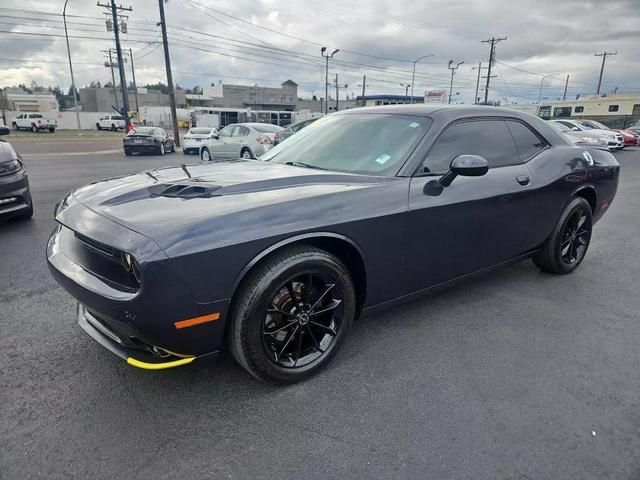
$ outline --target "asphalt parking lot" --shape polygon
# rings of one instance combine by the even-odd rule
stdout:
[[[198,158],[176,154],[128,158],[121,153],[86,153],[61,141],[41,147],[16,139],[15,146],[25,152],[36,212],[32,221],[0,223],[0,479],[274,478],[569,479],[636,479],[640,477],[640,220],[640,147],[616,154],[623,168],[618,195],[606,216],[596,225],[590,249],[582,266],[572,276],[543,275],[529,262],[507,268],[396,309],[357,322],[342,350],[326,371],[307,382],[284,388],[259,384],[227,356],[173,370],[150,372],[132,368],[94,342],[75,324],[75,303],[50,277],[45,260],[45,244],[53,225],[53,205],[66,191],[94,180]],[[102,152],[112,150],[107,140],[90,148]]]

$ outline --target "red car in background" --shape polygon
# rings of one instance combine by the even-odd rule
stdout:
[[[631,132],[624,130],[618,129],[614,129],[610,128],[599,122],[592,120],[578,120],[579,123],[585,126],[597,129],[601,129],[610,130],[618,133],[623,136],[624,147],[631,146],[635,146],[640,144],[640,138]]]

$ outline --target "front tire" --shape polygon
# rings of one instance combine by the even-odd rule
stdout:
[[[165,147],[164,143],[161,142],[159,148],[159,155],[163,156],[164,154],[165,156]]]
[[[31,129],[32,133],[38,133],[39,130],[36,125],[32,125]]]
[[[101,129],[101,128],[99,123],[96,123],[96,127],[99,132]]]
[[[354,320],[356,309],[356,294],[350,274],[342,262],[327,252],[313,247],[300,245],[291,247],[273,255],[261,263],[243,283],[234,298],[228,336],[230,349],[237,362],[258,379],[276,383],[294,383],[308,378],[326,366],[342,344]]]
[[[590,241],[592,230],[592,213],[590,204],[583,197],[574,197],[565,208],[551,234],[545,243],[542,250],[532,257],[534,264],[544,271],[557,274],[567,274],[572,272],[580,265],[586,254]]]
[[[54,133],[55,131],[55,127],[51,127],[48,129],[50,133]]]
[[[111,131],[117,131],[117,128],[115,124],[111,124]]]

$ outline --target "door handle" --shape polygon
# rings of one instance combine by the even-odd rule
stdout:
[[[522,175],[516,177],[517,182],[521,185],[524,186],[528,185],[530,181],[530,177],[526,175]]]

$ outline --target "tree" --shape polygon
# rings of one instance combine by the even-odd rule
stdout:
[[[65,108],[64,95],[62,91],[59,86],[52,87],[54,88],[49,87],[51,93],[53,94],[57,101],[60,109],[64,109]]]
[[[148,84],[143,87],[146,88],[150,90],[157,90],[164,94],[168,94],[169,93],[168,86],[160,82],[159,82],[155,84]]]
[[[73,97],[73,86],[70,86],[68,91],[67,96],[74,98]],[[77,88],[75,90],[76,98],[80,99],[79,98],[79,92]]]
[[[313,95],[312,100],[314,101],[318,101],[318,99],[316,95]]]
[[[101,88],[102,86],[100,81],[98,80],[93,80],[89,83],[89,87],[92,88]]]

